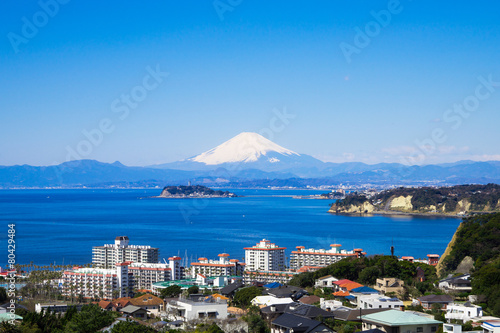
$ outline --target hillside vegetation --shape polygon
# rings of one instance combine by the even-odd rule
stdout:
[[[406,261],[398,261],[398,257],[386,256],[373,256],[375,257],[353,258],[347,258],[314,272],[308,272],[295,275],[290,282],[290,284],[302,287],[313,287],[316,279],[324,276],[331,275],[339,279],[347,279],[361,283],[369,286],[375,284],[377,278],[388,277],[395,277],[405,281],[405,286],[412,289],[412,296],[415,297],[433,289],[433,283],[437,281],[436,269],[432,266],[421,263],[414,263]],[[417,281],[417,268],[419,267],[425,272],[425,281],[421,282]]]
[[[331,206],[330,212],[339,213],[370,213],[374,212],[387,213],[393,212],[406,213],[429,213],[448,214],[452,215],[479,212],[500,212],[500,185],[494,184],[489,184],[485,185],[459,185],[451,187],[446,187],[434,188],[430,187],[412,188],[400,188],[383,191],[371,197],[363,195],[355,194],[348,195],[345,199],[338,201]]]
[[[443,270],[448,273],[455,271],[462,260],[468,256],[472,258],[474,262],[474,268],[472,274],[472,294],[486,295],[486,309],[495,315],[500,317],[500,213],[491,214],[476,216],[464,219],[460,227],[455,234],[455,240],[450,252],[442,261]]]

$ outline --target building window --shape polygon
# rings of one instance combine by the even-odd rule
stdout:
[[[436,326],[432,326],[431,328],[431,332],[436,332],[437,331],[437,327]]]
[[[417,327],[416,330],[417,333],[422,332],[423,332],[423,327]]]

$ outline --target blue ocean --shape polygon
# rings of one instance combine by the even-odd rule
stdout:
[[[202,256],[215,259],[219,253],[226,252],[236,259],[244,258],[244,247],[252,246],[265,237],[280,246],[287,247],[287,257],[299,244],[308,248],[328,248],[331,243],[341,243],[343,249],[361,248],[369,254],[390,254],[390,247],[394,244],[396,256],[408,255],[423,259],[429,253],[442,254],[461,220],[453,218],[392,217],[383,216],[361,217],[334,215],[327,212],[332,200],[298,199],[292,196],[318,194],[325,191],[302,190],[230,189],[241,197],[235,198],[185,199],[153,198],[161,193],[161,189],[97,190],[93,189],[63,190],[0,190],[0,219],[2,223],[0,261],[2,267],[6,265],[8,257],[7,246],[8,224],[15,224],[16,262],[20,264],[33,263],[37,265],[85,264],[92,262],[92,247],[114,242],[115,236],[128,235],[131,244],[158,247],[162,258],[178,255],[188,263]]]

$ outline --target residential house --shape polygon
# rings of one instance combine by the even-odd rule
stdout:
[[[448,305],[446,310],[445,317],[449,322],[452,320],[457,320],[465,324],[468,321],[478,321],[482,319],[483,313],[482,307],[474,305],[469,302],[464,303],[466,304],[457,304],[453,303]]]
[[[321,298],[315,295],[307,295],[309,296],[304,296],[299,299],[298,302],[304,304],[312,305],[316,303],[320,303],[321,299]]]
[[[269,288],[264,292],[268,295],[274,296],[278,298],[292,298],[293,300],[297,300],[303,296],[307,294],[307,291],[301,288],[293,286],[286,285],[275,288]]]
[[[365,295],[357,297],[357,306],[363,309],[382,308],[386,308],[400,310],[404,309],[404,305],[402,301],[397,298],[393,297],[393,298],[380,295]]]
[[[132,305],[139,307],[147,311],[148,315],[156,317],[160,314],[160,312],[164,310],[164,303],[162,299],[151,294],[145,294],[135,298],[130,299],[131,306]]]
[[[131,305],[129,305],[123,308],[119,311],[125,315],[135,318],[142,319],[147,319],[147,310],[141,308],[137,306]]]
[[[340,306],[332,309],[331,311],[334,316],[336,320],[361,322],[361,316],[380,312],[385,311],[391,310],[387,308],[365,309],[356,309]]]
[[[278,304],[265,307],[261,308],[261,314],[264,319],[269,323],[270,323],[283,314],[286,313],[304,317],[311,319],[314,319],[320,316],[324,318],[334,318],[334,315],[330,312],[326,311],[315,306],[293,302],[288,304]]]
[[[480,326],[483,328],[483,333],[500,333],[500,321],[498,320],[490,320],[483,322],[484,323]]]
[[[453,303],[453,299],[451,296],[447,295],[437,295],[431,294],[433,295],[428,295],[418,298],[419,304],[425,309],[430,310],[434,304],[439,304],[441,309],[446,309],[449,304]]]
[[[375,289],[385,294],[390,293],[403,294],[404,292],[404,281],[401,280],[396,278],[383,278],[381,279],[377,279],[376,282]]]
[[[232,283],[225,286],[221,289],[220,290],[220,294],[230,298],[232,298],[237,290],[243,287],[243,283],[241,281],[237,281],[237,282]]]
[[[271,333],[289,333],[293,332],[300,333],[334,333],[334,331],[329,328],[325,325],[319,321],[310,319],[292,314],[286,313],[273,320],[271,326]]]
[[[166,311],[168,319],[173,320],[181,320],[186,321],[193,320],[220,319],[222,320],[227,318],[227,303],[225,300],[213,298],[205,298],[205,296],[195,297],[188,299],[182,298],[168,302],[166,306]]]
[[[295,302],[290,298],[280,298],[273,296],[268,295],[264,295],[262,296],[257,296],[253,299],[251,300],[251,304],[254,305],[261,307],[269,306],[279,304],[287,304]]]
[[[443,323],[443,333],[462,333],[462,325],[458,324]]]
[[[316,280],[315,283],[314,287],[317,288],[334,288],[336,285],[333,283],[339,280],[338,279],[330,275],[327,275]]]
[[[362,326],[363,330],[375,329],[379,329],[387,333],[402,333],[406,332],[425,333],[432,333],[437,332],[438,328],[441,326],[442,322],[436,320],[402,311],[394,310],[387,310],[380,312],[366,315],[362,315]]]
[[[438,288],[446,292],[470,292],[472,289],[470,277],[470,274],[465,274],[455,277],[450,277],[439,281]]]

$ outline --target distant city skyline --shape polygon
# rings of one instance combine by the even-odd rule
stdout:
[[[402,0],[333,3],[326,1],[307,3],[248,1],[165,2],[125,3],[116,1],[84,3],[64,0],[42,0],[38,2],[1,3],[0,80],[0,165],[53,165],[80,158],[142,166],[172,162],[192,157],[217,146],[242,132],[256,132],[285,148],[329,162],[432,164],[469,160],[500,160],[500,130],[500,42],[499,2],[489,1],[481,3],[442,3]]]

